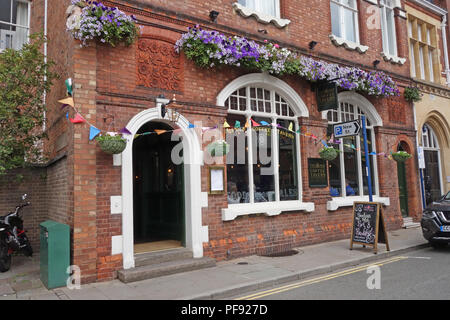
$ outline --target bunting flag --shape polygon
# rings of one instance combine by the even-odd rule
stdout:
[[[265,121],[261,121],[260,124],[263,126],[269,126],[270,124],[269,123]]]
[[[153,130],[158,134],[156,135],[160,135],[163,134],[167,132],[167,130],[154,129],[156,130]]]
[[[123,128],[119,131],[119,133],[124,134],[131,135],[132,133],[125,127]]]
[[[195,128],[195,125],[190,123],[189,124],[188,128]]]
[[[226,120],[223,125],[223,128],[230,128],[230,126]]]
[[[244,127],[245,128],[250,128],[250,123],[248,119],[247,119],[246,123]]]
[[[235,128],[240,129],[241,128],[241,124],[240,121],[236,121],[234,127]]]
[[[69,119],[69,112],[66,113],[66,118]]]
[[[72,97],[70,97],[60,100],[58,100],[58,102],[64,105],[71,105],[69,106],[74,107],[74,102]]]
[[[102,131],[97,128],[93,126],[90,126],[90,132],[89,139],[90,141],[94,139],[94,138]]]
[[[257,127],[261,126],[261,125],[252,119],[250,117],[251,122],[253,127]]]
[[[68,96],[72,96],[72,79],[70,78],[66,80],[65,81],[66,87],[67,89],[67,93],[70,95]]]
[[[293,132],[293,124],[291,121],[288,128],[289,131]]]
[[[75,124],[79,123],[83,123],[87,121],[78,113],[77,113],[73,119],[68,119],[73,123]]]

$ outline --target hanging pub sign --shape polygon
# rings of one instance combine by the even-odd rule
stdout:
[[[320,158],[308,158],[308,168],[309,186],[312,188],[324,188],[328,186],[328,181],[327,172],[326,161]]]
[[[338,110],[338,92],[336,83],[324,81],[320,81],[316,86],[316,96],[317,100],[318,110],[320,112],[331,109]]]

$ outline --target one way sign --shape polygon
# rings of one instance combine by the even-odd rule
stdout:
[[[360,132],[361,126],[358,120],[354,120],[352,121],[343,123],[335,124],[334,127],[334,134],[335,138],[341,138],[351,136],[355,136],[359,134]]]

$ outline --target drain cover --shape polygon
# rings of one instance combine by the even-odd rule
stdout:
[[[241,265],[248,265],[248,262],[239,262],[236,264]]]
[[[269,257],[283,257],[295,255],[299,253],[297,250],[292,250],[294,249],[286,251],[280,252],[276,252],[268,254],[263,254],[260,256]]]

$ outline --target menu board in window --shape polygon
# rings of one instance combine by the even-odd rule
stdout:
[[[380,203],[370,202],[354,202],[353,209],[353,220],[350,250],[353,250],[353,244],[360,244],[364,246],[372,246],[374,250],[375,255],[378,250],[378,243],[385,243],[387,251],[390,251],[387,234],[386,232],[383,215]]]

